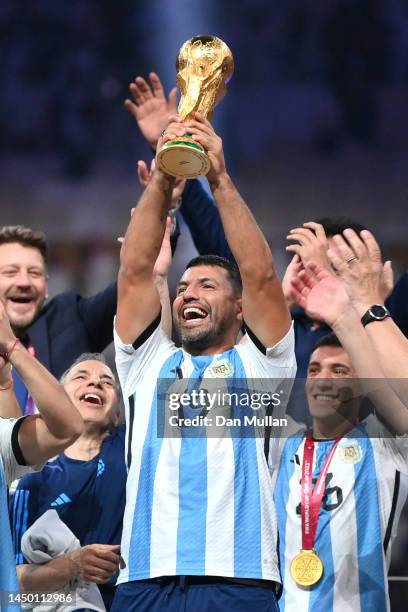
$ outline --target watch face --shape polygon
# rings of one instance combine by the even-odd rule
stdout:
[[[370,309],[370,314],[376,319],[381,319],[385,318],[388,314],[388,313],[387,309],[383,306],[379,305],[373,305]]]

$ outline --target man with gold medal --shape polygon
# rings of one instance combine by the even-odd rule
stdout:
[[[280,561],[284,593],[279,602],[280,611],[289,612],[383,612],[389,610],[387,575],[391,546],[408,489],[408,415],[405,382],[392,380],[397,378],[398,355],[408,354],[408,343],[388,315],[376,319],[374,305],[380,306],[381,255],[373,236],[366,230],[359,235],[347,229],[344,237],[335,237],[336,248],[328,253],[340,277],[336,277],[312,264],[303,271],[293,285],[294,299],[316,320],[323,320],[334,332],[319,340],[310,358],[306,383],[306,393],[312,424],[309,432],[293,421],[283,440],[271,440],[269,460],[275,482],[275,501],[278,523]],[[368,396],[382,422],[373,413],[361,418],[361,399]],[[389,359],[395,353],[396,360]]]

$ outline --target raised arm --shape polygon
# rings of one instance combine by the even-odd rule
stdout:
[[[67,447],[73,443],[82,432],[83,424],[82,418],[71,402],[62,386],[20,343],[12,331],[2,303],[0,301],[0,351],[1,357],[15,368],[23,380],[40,413],[35,416],[26,418],[19,429],[18,438],[20,448],[26,464],[32,465],[40,464],[63,451]]]
[[[174,179],[165,175],[160,170],[155,169],[147,186],[141,197],[132,217],[126,233],[121,253],[121,262],[118,279],[118,300],[116,328],[121,339],[126,343],[133,343],[157,317],[160,311],[160,298],[153,279],[154,267],[161,248],[165,231],[167,214],[171,206],[171,198],[174,185]]]
[[[183,124],[172,123],[165,131],[165,141],[189,132],[206,149],[211,163],[211,167],[207,177],[221,218],[228,244],[240,270],[243,283],[243,309],[245,322],[264,346],[271,347],[287,333],[291,324],[291,317],[284,298],[280,281],[276,273],[271,251],[266,240],[249,209],[239,194],[226,170],[221,139],[214,131],[210,123],[200,114],[196,112],[196,119]]]
[[[408,433],[408,412],[407,403],[401,400],[387,380],[377,358],[373,353],[369,337],[361,323],[359,314],[354,307],[342,281],[316,264],[308,263],[305,270],[300,272],[298,278],[292,281],[293,287],[293,294],[298,304],[303,307],[308,315],[315,320],[322,320],[333,329],[351,360],[357,376],[360,380],[362,392],[370,398],[379,412],[387,422],[390,428],[397,433]]]
[[[172,219],[167,216],[166,229],[160,251],[154,266],[153,279],[159,295],[161,310],[161,327],[170,339],[172,335],[172,317],[170,297],[168,283],[168,274],[171,264],[172,256],[170,240]]]

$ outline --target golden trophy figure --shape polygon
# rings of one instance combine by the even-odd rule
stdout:
[[[177,82],[182,95],[177,112],[184,121],[194,117],[193,113],[197,111],[210,120],[214,106],[224,97],[226,91],[226,84],[233,74],[234,64],[232,53],[226,44],[220,39],[214,36],[205,35],[194,37],[184,43],[179,52],[176,63],[177,75]],[[166,143],[157,156],[157,162],[161,170],[170,175],[183,178],[195,178],[199,176],[206,175],[210,167],[209,159],[203,147],[187,134]]]

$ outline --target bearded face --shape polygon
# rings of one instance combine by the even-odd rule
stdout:
[[[173,320],[184,347],[193,353],[216,348],[221,344],[230,342],[233,346],[242,319],[241,297],[237,292],[228,277],[228,273],[222,267],[203,265],[187,269],[179,283],[176,298],[173,304]]]
[[[47,277],[44,260],[39,250],[32,247],[28,247],[16,242],[0,244],[0,297],[4,302],[7,315],[16,334],[22,333],[36,318],[47,296]]]

